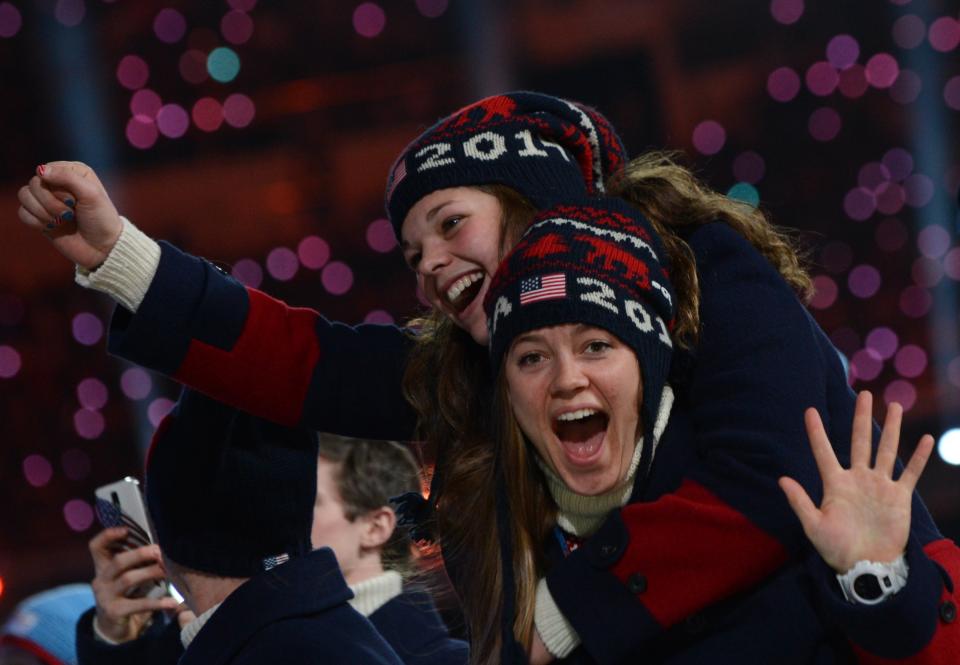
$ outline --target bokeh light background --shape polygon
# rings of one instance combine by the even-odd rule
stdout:
[[[91,577],[85,542],[96,530],[90,501],[94,487],[140,470],[142,449],[177,393],[172,382],[104,354],[110,304],[72,284],[71,268],[38,236],[17,223],[15,194],[38,163],[55,159],[83,160],[96,165],[120,209],[148,232],[213,260],[242,282],[342,321],[401,322],[421,308],[382,211],[383,179],[395,154],[420,128],[478,96],[510,88],[539,89],[589,102],[613,119],[633,154],[651,146],[677,149],[716,189],[769,211],[779,224],[798,230],[818,289],[810,307],[845,359],[852,384],[906,408],[904,444],[908,452],[922,432],[947,433],[920,486],[925,500],[948,536],[960,531],[960,355],[956,315],[960,270],[957,199],[960,182],[960,0],[852,0],[843,4],[797,0],[607,0],[527,0],[493,4],[482,0],[134,2],[130,0],[0,0],[0,68],[3,86],[0,197],[4,239],[0,252],[0,615],[26,594],[60,582]]]

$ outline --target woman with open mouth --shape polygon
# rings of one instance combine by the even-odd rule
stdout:
[[[667,374],[674,349],[668,331],[674,327],[676,310],[664,250],[649,222],[618,201],[596,199],[573,206],[561,206],[540,214],[494,276],[484,304],[490,320],[491,363],[496,377],[495,478],[476,489],[490,523],[484,524],[480,511],[471,514],[471,525],[499,533],[499,546],[479,550],[464,607],[476,633],[502,636],[503,642],[541,640],[550,651],[531,648],[532,661],[671,663],[835,663],[874,662],[860,640],[865,637],[893,652],[910,648],[909,630],[883,635],[885,617],[875,611],[883,602],[913,606],[902,618],[925,616],[929,628],[934,624],[938,601],[915,591],[936,579],[906,566],[913,489],[934,444],[926,435],[898,480],[893,479],[901,410],[892,404],[873,466],[871,459],[871,404],[868,392],[858,398],[850,448],[853,467],[844,472],[814,410],[806,414],[808,429],[825,490],[821,512],[797,481],[780,480],[801,522],[789,524],[797,539],[808,533],[815,549],[808,562],[782,559],[772,574],[760,571],[721,606],[707,609],[698,624],[682,624],[634,649],[616,655],[611,651],[670,617],[636,612],[632,600],[615,588],[605,587],[604,609],[593,604],[606,567],[625,577],[633,595],[683,598],[683,586],[663,587],[643,557],[605,553],[625,548],[610,511],[622,511],[624,522],[659,503],[678,503],[669,491],[696,469],[715,489],[731,481],[721,468],[702,465],[691,439],[690,407],[677,402]],[[705,544],[687,540],[690,524],[698,519],[722,530],[724,520],[705,513],[696,518],[678,504],[668,527],[692,552]],[[712,566],[701,566],[693,560],[658,561],[658,566],[687,570],[687,584],[707,583],[734,562],[716,560]],[[578,578],[551,573],[589,547],[595,555],[582,560]],[[582,628],[606,637],[607,648],[577,647]],[[606,262],[592,252],[598,237],[612,244]],[[664,558],[652,533],[642,542],[655,560]],[[557,608],[560,597],[579,606],[574,618]],[[935,662],[951,653],[942,646],[926,657]],[[537,263],[528,259],[550,246],[549,258]],[[604,620],[612,606],[621,612],[616,623]],[[844,596],[826,584],[833,571]],[[644,280],[629,273],[643,265]]]

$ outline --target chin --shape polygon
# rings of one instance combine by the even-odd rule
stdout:
[[[467,331],[476,343],[482,346],[487,346],[489,341],[489,330],[487,327],[485,319],[482,323],[477,323],[470,326]]]

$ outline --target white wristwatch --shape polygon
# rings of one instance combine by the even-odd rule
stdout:
[[[903,588],[907,583],[908,567],[902,554],[894,561],[887,563],[882,563],[863,560],[856,562],[850,570],[843,574],[837,574],[837,578],[844,596],[848,602],[867,605],[874,605],[880,603]]]

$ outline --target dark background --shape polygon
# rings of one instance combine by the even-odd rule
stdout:
[[[75,158],[96,167],[122,212],[151,234],[218,261],[252,284],[297,305],[319,308],[328,317],[356,323],[367,318],[402,321],[420,308],[412,277],[393,250],[381,208],[385,175],[396,153],[420,130],[438,118],[482,95],[520,87],[571,97],[600,108],[620,130],[631,153],[667,146],[685,152],[688,161],[713,187],[746,200],[756,197],[777,223],[799,230],[820,289],[812,311],[852,365],[853,386],[906,404],[904,447],[908,452],[924,431],[938,436],[960,423],[960,351],[957,336],[957,131],[960,122],[959,0],[0,0],[0,618],[28,593],[93,576],[85,544],[97,529],[89,512],[93,488],[127,474],[139,475],[141,451],[177,387],[105,355],[101,330],[110,314],[106,298],[72,285],[72,269],[45,240],[17,222],[16,192],[40,162]],[[919,488],[945,535],[960,537],[960,470],[935,455]],[[201,98],[214,115],[199,114],[177,130],[178,110],[131,109],[135,88],[191,114]],[[223,81],[203,75],[208,54],[227,46],[241,63],[237,74],[212,68]],[[121,65],[132,55],[149,68],[146,80],[130,81]],[[233,116],[232,104],[249,100],[256,111],[250,123]],[[329,258],[307,252],[297,268],[296,251],[323,244]],[[135,147],[128,128],[143,132],[149,140]],[[215,112],[226,101],[234,127]]]

